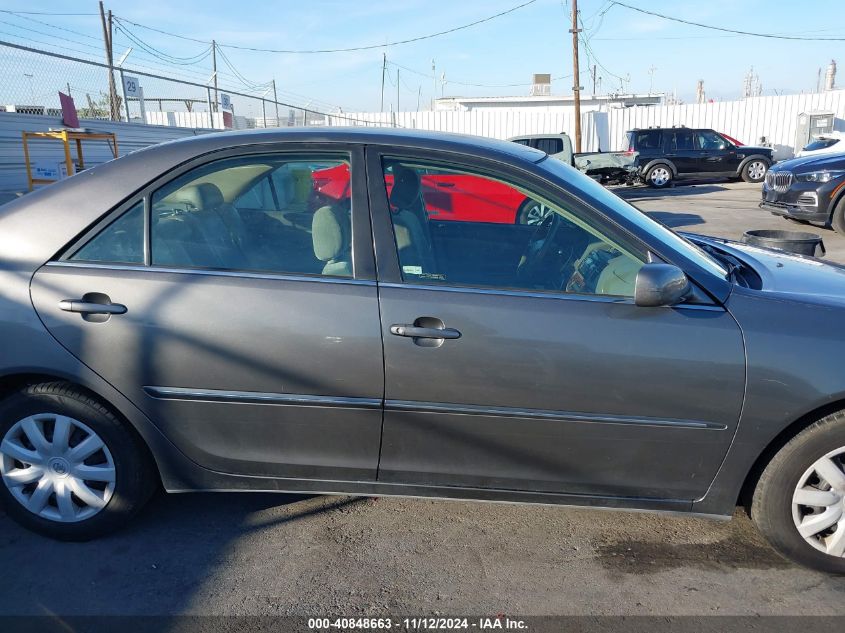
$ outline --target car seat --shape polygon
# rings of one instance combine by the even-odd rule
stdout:
[[[318,209],[314,214],[312,222],[312,239],[314,254],[320,261],[325,262],[322,272],[323,275],[350,277],[354,276],[351,259],[351,236],[350,217],[346,211],[334,206],[325,206]]]

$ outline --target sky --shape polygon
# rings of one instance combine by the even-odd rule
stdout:
[[[436,86],[437,96],[504,96],[528,94],[532,73],[551,73],[554,78],[573,73],[570,25],[571,6],[567,0],[538,0],[513,12],[461,31],[412,43],[344,53],[288,54],[245,51],[228,46],[297,50],[368,46],[426,35],[478,20],[511,8],[527,0],[201,0],[106,0],[105,5],[119,18],[204,41],[216,40],[245,83],[218,58],[219,84],[233,90],[266,92],[254,86],[275,79],[279,100],[324,111],[377,111],[381,109],[383,53],[388,60],[383,109],[412,110],[428,107]],[[845,41],[794,41],[730,35],[640,14],[606,0],[580,0],[578,4],[589,48],[581,47],[582,85],[591,93],[593,81],[585,69],[596,63],[602,92],[675,92],[685,103],[694,101],[697,80],[702,79],[708,99],[726,100],[740,97],[744,77],[752,66],[767,94],[814,91],[818,69],[836,58],[842,63],[839,84],[845,85]],[[628,4],[675,17],[733,29],[811,37],[845,37],[845,19],[840,0],[706,0],[624,0]],[[102,36],[97,3],[92,0],[0,0],[0,39],[102,61]],[[211,57],[175,65],[157,59],[155,51],[179,58],[199,57],[209,45],[177,38],[125,23],[128,32],[154,51],[145,51],[120,31],[113,38],[116,58],[131,46],[125,66],[206,83],[211,74]],[[31,84],[39,79],[16,64],[5,69],[0,55],[0,73],[25,74]],[[552,93],[571,94],[572,77],[553,82]],[[41,12],[22,17],[10,11]],[[90,15],[52,15],[60,13],[86,13]]]

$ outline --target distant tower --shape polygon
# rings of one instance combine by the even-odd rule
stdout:
[[[706,102],[706,94],[704,88],[704,80],[698,80],[697,84],[696,93],[696,101],[699,105]]]
[[[836,64],[835,60],[831,60],[825,74],[825,85],[824,87],[825,91],[830,91],[835,89],[836,68]]]
[[[744,98],[752,97],[761,95],[763,90],[759,76],[754,72],[753,65],[744,78],[742,96]]]

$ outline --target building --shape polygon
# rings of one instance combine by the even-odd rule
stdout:
[[[435,111],[499,111],[510,110],[536,112],[571,112],[574,107],[574,95],[530,95],[528,96],[494,97],[444,97],[435,100]],[[581,94],[581,111],[586,112],[638,106],[663,105],[664,94],[617,94],[599,95]]]

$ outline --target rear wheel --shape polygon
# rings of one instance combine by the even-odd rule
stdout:
[[[25,527],[55,539],[78,541],[87,540],[114,530],[134,515],[149,498],[155,487],[154,468],[140,440],[119,418],[97,401],[68,383],[47,383],[29,386],[0,403],[0,474],[4,483],[0,487],[0,496],[10,516]]]
[[[778,452],[764,470],[756,487],[752,501],[751,514],[754,521],[773,546],[784,556],[807,567],[832,573],[845,574],[845,411],[840,411],[821,419],[794,437]]]
[[[664,188],[670,186],[673,178],[671,169],[668,165],[660,164],[652,167],[646,172],[646,182],[651,186],[655,188]]]
[[[755,159],[750,161],[743,167],[741,175],[744,181],[750,183],[757,183],[762,182],[769,167],[768,163],[762,159],[758,160]]]

